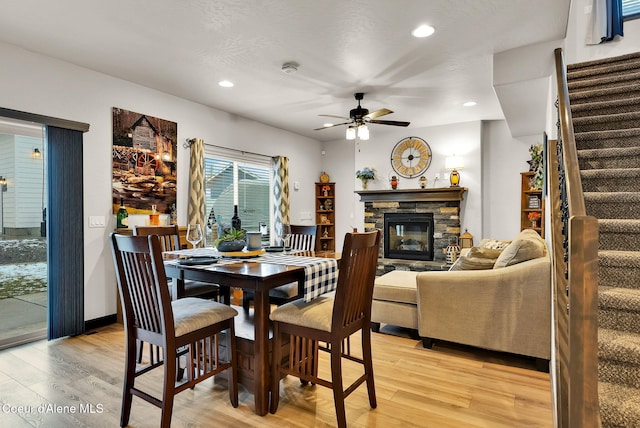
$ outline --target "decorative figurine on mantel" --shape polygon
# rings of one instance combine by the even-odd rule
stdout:
[[[393,175],[390,180],[391,188],[394,190],[396,190],[398,185],[399,180],[398,180],[397,176]]]
[[[425,189],[427,185],[427,179],[424,175],[420,177],[419,181],[420,187],[421,189]]]

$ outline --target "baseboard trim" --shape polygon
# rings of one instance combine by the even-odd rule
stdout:
[[[117,322],[117,314],[112,314],[106,316],[86,321],[85,322],[85,334],[90,333],[90,331],[97,328],[106,326]]]

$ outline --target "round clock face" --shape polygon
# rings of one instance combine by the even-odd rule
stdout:
[[[427,170],[430,165],[432,156],[431,150],[427,142],[420,138],[416,137],[407,137],[398,142],[391,152],[391,165],[396,173],[405,178],[411,178],[419,176]]]

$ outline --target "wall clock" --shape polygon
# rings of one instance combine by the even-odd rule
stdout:
[[[391,164],[394,171],[401,176],[405,178],[411,178],[416,177],[424,173],[430,165],[432,157],[432,153],[430,147],[426,141],[418,137],[407,137],[398,142],[393,149],[391,153]]]

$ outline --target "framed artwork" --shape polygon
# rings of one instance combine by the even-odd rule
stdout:
[[[177,123],[114,107],[112,111],[113,117],[112,161],[112,196],[113,214],[117,213],[122,198],[129,214],[151,214],[153,205],[159,213],[170,213],[172,207],[176,202],[177,135]]]

